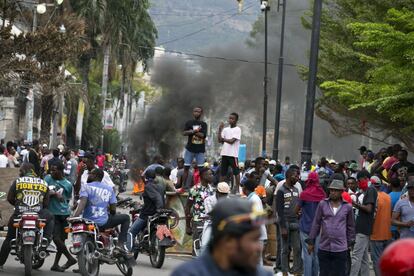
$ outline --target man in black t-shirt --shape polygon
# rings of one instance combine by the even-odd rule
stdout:
[[[407,160],[408,154],[409,153],[405,150],[400,150],[397,155],[399,162],[394,164],[391,168],[389,173],[389,177],[390,179],[403,177],[407,180],[408,173],[409,174],[410,174],[414,173],[414,164],[410,162]]]
[[[189,170],[194,159],[195,159],[199,168],[201,168],[204,166],[205,158],[204,154],[205,152],[205,144],[207,133],[207,124],[203,121],[201,121],[201,117],[203,111],[201,107],[195,107],[193,110],[193,115],[194,119],[186,122],[185,125],[183,135],[188,136],[188,140],[187,144],[185,148],[184,159],[184,172],[182,180],[182,183],[186,183],[187,178]]]
[[[357,176],[359,187],[363,192],[363,198],[362,203],[353,201],[352,205],[358,210],[358,215],[356,219],[356,225],[355,230],[356,234],[356,238],[352,256],[352,263],[350,275],[369,275],[369,268],[368,249],[370,238],[372,232],[377,201],[378,194],[376,189],[372,186],[368,188],[369,176],[366,171],[362,171],[357,174]]]

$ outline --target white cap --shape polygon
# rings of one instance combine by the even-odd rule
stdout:
[[[278,163],[274,160],[271,160],[269,163],[269,165],[275,165]]]
[[[217,185],[217,191],[220,193],[226,194],[230,193],[230,186],[225,182],[219,182]]]
[[[47,144],[43,144],[42,147],[44,148],[48,148],[48,145]]]

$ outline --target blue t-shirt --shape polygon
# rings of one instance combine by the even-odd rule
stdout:
[[[406,199],[402,199],[398,200],[394,207],[393,212],[399,213],[400,215],[400,220],[403,222],[408,222],[414,220],[414,203],[411,203],[407,197]],[[414,227],[400,227],[400,238],[414,238]]]
[[[389,195],[391,198],[392,209],[393,211],[396,204],[400,198],[401,194],[401,191],[397,192],[390,192]],[[391,226],[391,231],[397,231],[397,227],[395,226]]]
[[[80,198],[85,197],[88,199],[87,204],[83,212],[83,218],[91,220],[95,222],[98,226],[102,226],[107,222],[108,218],[108,206],[117,202],[115,193],[112,187],[104,183],[100,182],[91,182],[81,186],[80,194]]]
[[[298,204],[301,208],[302,212],[299,222],[300,231],[309,234],[312,226],[313,220],[315,216],[316,210],[319,203],[320,202],[313,202],[300,200],[299,199]]]
[[[54,215],[70,215],[70,209],[69,202],[72,196],[72,185],[69,181],[64,178],[60,180],[56,180],[51,177],[51,175],[47,175],[44,180],[50,186],[55,186],[54,190],[62,194],[62,201],[55,196],[51,196],[48,206],[49,211]]]

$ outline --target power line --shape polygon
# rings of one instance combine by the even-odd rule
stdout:
[[[237,12],[226,18],[217,22],[212,25],[204,27],[196,31],[192,32],[180,37],[166,41],[159,43],[159,44],[163,45],[175,42],[181,40],[199,33],[208,29],[224,22],[238,15],[240,13],[238,12]],[[242,10],[244,11],[252,7],[255,4],[252,4],[247,7]]]
[[[180,51],[174,50],[168,50],[161,48],[156,48],[158,47],[153,48],[145,46],[137,46],[140,48],[149,49],[153,49],[156,51],[173,54],[178,55],[180,55],[175,57],[184,57],[182,58],[191,60],[192,58],[191,57],[197,58],[208,59],[231,62],[237,62],[255,64],[262,64],[266,63],[264,61],[256,60],[250,60],[238,58],[232,58],[217,56],[208,56],[200,54],[194,53],[188,53]],[[297,67],[298,65],[299,64],[284,63],[285,66],[293,67]],[[277,63],[268,62],[269,65],[273,65],[276,66],[279,64]]]

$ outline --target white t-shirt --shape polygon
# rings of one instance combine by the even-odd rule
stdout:
[[[235,138],[237,140],[232,144],[231,144],[224,142],[223,145],[221,152],[221,156],[226,156],[235,157],[237,158],[239,154],[239,150],[241,135],[241,129],[237,126],[233,128],[229,127],[224,128],[222,132],[222,138],[227,139],[231,139]]]
[[[0,168],[6,168],[8,164],[8,158],[3,154],[1,154],[0,157]]]
[[[102,183],[104,183],[112,187],[114,187],[115,186],[112,180],[109,175],[105,170],[104,172],[104,176],[102,180]],[[87,179],[89,174],[89,171],[87,170],[85,170],[82,175],[81,178],[81,185],[85,185],[87,183]]]
[[[171,172],[170,177],[169,175],[169,179],[174,183],[172,184],[177,184],[177,179],[178,181],[177,176],[178,168],[174,168]]]
[[[253,204],[253,208],[257,211],[263,211],[263,205],[262,201],[258,195],[254,192],[248,196],[248,200],[252,202]],[[266,240],[267,240],[267,234],[266,227],[264,224],[260,226],[260,230],[261,234],[260,239],[261,241]]]

